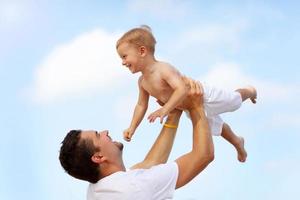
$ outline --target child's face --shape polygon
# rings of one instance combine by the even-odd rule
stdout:
[[[140,71],[141,71],[141,63],[140,63],[142,56],[138,48],[134,45],[127,43],[122,43],[118,46],[117,51],[119,55],[122,60],[122,65],[126,66],[132,73],[136,73]]]

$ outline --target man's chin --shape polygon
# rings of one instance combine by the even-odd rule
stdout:
[[[119,149],[121,152],[123,150],[124,146],[122,143],[118,142],[114,142],[114,143]]]

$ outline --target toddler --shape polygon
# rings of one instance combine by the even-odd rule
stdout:
[[[143,118],[148,107],[149,96],[156,98],[163,106],[148,116],[149,122],[154,122],[156,118],[160,118],[161,124],[165,116],[175,108],[187,111],[183,103],[186,99],[189,89],[186,85],[183,79],[183,75],[175,68],[168,63],[156,60],[154,54],[156,41],[149,27],[147,25],[127,31],[117,42],[116,48],[119,55],[122,60],[122,65],[126,66],[132,73],[142,72],[138,81],[139,91],[139,95],[130,126],[124,131],[123,136],[126,141],[130,141],[136,129]],[[245,162],[247,155],[244,145],[244,139],[234,134],[229,125],[224,122],[218,114],[234,111],[240,107],[242,102],[249,99],[256,104],[256,89],[252,87],[241,88],[234,91],[230,91],[213,87],[205,83],[201,83],[203,94],[203,99],[204,105],[211,131],[213,135],[221,136],[233,145],[237,151],[239,162]],[[166,127],[173,128],[177,128],[167,124]]]

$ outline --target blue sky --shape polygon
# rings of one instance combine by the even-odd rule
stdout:
[[[300,96],[299,66],[300,24],[299,3],[295,1],[214,1],[209,3],[205,1],[156,0],[98,1],[66,1],[0,0],[0,89],[2,96],[0,100],[0,126],[1,130],[0,151],[0,199],[37,199],[52,200],[57,199],[74,200],[85,199],[87,183],[73,179],[62,170],[58,160],[58,154],[60,143],[69,129],[108,129],[114,139],[122,141],[122,132],[129,124],[137,97],[137,75],[133,75],[123,67],[115,51],[115,42],[120,35],[131,28],[144,24],[150,25],[157,40],[156,57],[172,64],[188,76],[220,86],[233,89],[251,84],[258,88],[258,102],[256,106],[246,101],[238,111],[222,116],[235,132],[245,138],[248,155],[247,163],[242,164],[237,161],[234,149],[220,137],[214,137],[215,149],[215,160],[209,167],[188,185],[175,192],[174,200],[220,199],[224,200],[241,199],[249,200],[258,199],[297,199],[299,195],[300,139]],[[144,119],[131,143],[125,143],[124,160],[127,167],[141,161],[160,130],[161,126],[158,122],[150,124]],[[170,159],[171,161],[191,149],[191,125],[189,120],[183,115]],[[152,98],[148,113],[157,108]]]

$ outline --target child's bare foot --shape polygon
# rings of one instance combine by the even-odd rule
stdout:
[[[251,94],[249,98],[250,98],[251,102],[255,104],[256,103],[257,93],[257,92],[255,88],[251,86],[246,87],[247,91],[248,89],[250,93]]]
[[[244,139],[243,137],[239,137],[239,141],[236,146],[235,145],[238,155],[238,160],[241,162],[245,162],[247,157],[247,153],[244,147]]]

